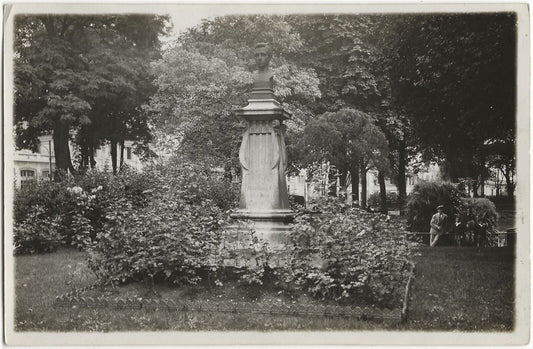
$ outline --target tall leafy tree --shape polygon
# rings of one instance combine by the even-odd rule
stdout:
[[[341,187],[346,187],[346,177],[349,172],[352,178],[352,195],[358,193],[358,184],[353,179],[361,175],[363,187],[361,201],[361,206],[366,208],[366,174],[369,169],[387,170],[389,165],[388,160],[388,143],[385,136],[375,123],[375,119],[363,112],[354,109],[344,108],[336,112],[326,112],[308,123],[304,131],[304,140],[307,157],[309,163],[316,161],[328,161],[338,169],[341,175]]]
[[[82,155],[87,156],[104,140],[122,139],[134,135],[145,138],[145,121],[139,115],[139,107],[149,92],[144,86],[150,81],[146,68],[159,46],[159,35],[164,31],[166,19],[162,17],[138,15],[118,16],[32,15],[19,15],[15,21],[15,123],[19,126],[25,123],[27,131],[18,132],[19,138],[27,138],[17,144],[32,144],[37,134],[52,131],[57,170],[74,172],[69,145],[74,130],[78,132],[78,141],[82,149]]]
[[[392,177],[397,183],[401,198],[405,198],[405,170],[408,160],[404,135],[408,132],[409,125],[398,107],[394,106],[392,99],[391,86],[387,72],[385,48],[389,46],[388,38],[390,23],[390,16],[367,15],[356,16],[340,15],[325,15],[321,16],[290,16],[286,19],[300,32],[305,44],[296,59],[304,66],[313,68],[319,76],[322,95],[311,107],[316,114],[329,110],[336,111],[343,107],[353,108],[373,115],[378,125],[386,136],[390,146],[389,160],[393,166],[392,171],[380,172],[378,176],[383,197],[385,197],[385,175]],[[356,187],[359,185],[359,176],[352,178]],[[359,199],[357,191],[354,199]]]
[[[207,20],[186,32],[153,66],[156,76],[157,92],[144,109],[153,117],[154,127],[181,138],[176,151],[196,159],[203,159],[223,167],[239,169],[237,157],[241,131],[241,126],[233,111],[246,105],[248,94],[252,84],[253,58],[253,46],[259,42],[268,42],[273,52],[271,63],[275,81],[275,94],[288,110],[293,112],[295,120],[287,122],[290,129],[298,126],[298,118],[303,117],[301,101],[312,100],[320,96],[317,77],[311,69],[302,68],[287,59],[287,54],[298,50],[302,44],[298,34],[281,18],[276,16],[228,16]]]
[[[477,178],[487,172],[485,167],[484,144],[489,140],[504,139],[509,132],[514,134],[515,125],[516,41],[515,15],[510,13],[494,14],[449,14],[404,16],[396,19],[391,27],[390,69],[392,89],[397,102],[404,107],[413,127],[413,137],[419,145],[426,158],[437,160],[443,164],[448,178],[454,180],[463,177]]]

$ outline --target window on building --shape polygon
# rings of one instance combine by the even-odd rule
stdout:
[[[26,169],[27,170],[22,170],[20,171],[21,181],[21,188],[22,188],[30,184],[31,182],[31,180],[35,179],[35,171]]]
[[[132,156],[131,147],[126,147],[126,158],[129,160],[131,160],[131,154]]]
[[[21,178],[24,179],[33,179],[35,176],[35,171],[31,170],[21,170]]]
[[[42,173],[42,178],[47,178],[47,180],[50,176],[50,174],[48,170],[43,170]]]

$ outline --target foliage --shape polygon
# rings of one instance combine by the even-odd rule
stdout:
[[[429,223],[438,205],[444,205],[444,211],[449,217],[448,224],[450,229],[455,217],[459,217],[466,224],[467,217],[471,214],[475,215],[475,220],[479,228],[486,236],[486,242],[488,246],[496,246],[497,241],[496,230],[499,217],[493,202],[486,198],[468,198],[462,197],[461,193],[451,184],[446,182],[422,182],[415,185],[412,192],[409,196],[407,204],[407,211],[408,221],[412,231],[429,231]]]
[[[61,223],[58,215],[51,216],[46,213],[46,209],[37,203],[27,211],[23,220],[16,223],[14,227],[14,254],[31,254],[43,252],[54,252],[64,241],[63,237],[59,232]]]
[[[399,198],[397,193],[395,192],[387,192],[386,195],[387,199],[386,200],[388,209],[389,208],[398,208],[400,204],[399,203]],[[369,196],[368,201],[368,206],[371,207],[380,207],[381,202],[380,199],[380,193],[378,192],[374,192]]]
[[[464,199],[467,212],[470,208],[476,219],[477,223],[485,227],[493,229],[497,226],[499,215],[496,209],[495,205],[490,199],[486,198],[466,198]]]
[[[91,268],[104,282],[123,282],[129,280],[167,280],[174,283],[196,283],[212,271],[210,267],[220,261],[221,256],[222,228],[228,218],[225,211],[235,205],[237,197],[229,182],[206,166],[188,164],[175,159],[169,163],[155,165],[145,171],[144,176],[150,179],[150,187],[143,192],[150,192],[149,197],[143,205],[134,205],[132,199],[127,196],[110,203],[103,228],[97,233],[95,241],[89,246]]]
[[[95,195],[84,191],[79,187],[67,182],[56,183],[47,181],[40,181],[16,191],[14,206],[14,215],[15,223],[14,228],[15,242],[20,245],[19,239],[27,241],[31,240],[31,236],[43,240],[39,248],[24,249],[25,253],[51,252],[58,243],[64,243],[73,244],[81,247],[94,231],[89,218],[94,207],[93,199],[95,199]],[[47,240],[41,236],[54,236]],[[46,246],[48,240],[49,246]]]
[[[448,224],[452,225],[454,215],[458,212],[463,212],[465,209],[465,204],[462,199],[461,194],[451,183],[445,182],[420,182],[415,185],[412,192],[409,194],[406,208],[408,221],[411,231],[429,231],[430,227],[430,221],[432,216],[436,211],[437,206],[444,205],[444,213],[449,216]]]
[[[475,217],[475,221],[480,230],[484,234],[484,239],[482,239],[481,243],[486,246],[497,247],[497,229],[499,217],[495,204],[489,198],[463,198],[464,204],[463,211],[458,213],[458,215],[464,222],[470,213]]]
[[[173,135],[179,140],[175,150],[192,160],[198,157],[209,159],[214,166],[236,169],[240,168],[237,157],[241,131],[240,121],[236,117],[233,111],[246,105],[248,93],[251,87],[253,64],[251,60],[254,46],[257,42],[266,41],[272,46],[274,54],[271,64],[276,83],[275,94],[281,102],[289,102],[288,109],[299,109],[291,101],[295,98],[309,100],[319,96],[318,81],[313,71],[295,65],[286,59],[285,53],[295,52],[301,45],[298,34],[291,31],[291,27],[280,18],[275,16],[226,16],[208,20],[186,32],[178,39],[178,43],[167,50],[161,59],[153,64],[157,91],[144,108],[152,118],[156,132]]]
[[[108,173],[91,170],[80,176],[63,178],[60,182],[40,181],[17,190],[14,202],[15,240],[19,239],[16,234],[34,235],[38,236],[44,234],[52,235],[62,243],[70,244],[83,248],[96,237],[96,232],[103,228],[107,211],[113,202],[122,198],[127,198],[135,206],[142,205],[145,199],[144,189],[148,189],[149,181],[142,174],[132,173],[115,177]],[[55,242],[50,239],[50,246],[45,246],[45,243],[41,244],[41,248],[27,249],[23,252],[32,253],[46,252],[54,249]],[[20,239],[28,240],[30,238],[20,237]],[[28,224],[32,224],[32,229],[28,228]],[[38,230],[42,226],[43,232]]]
[[[176,182],[178,178],[190,178],[191,183],[185,186],[189,200],[199,203],[206,200],[223,213],[236,206],[238,195],[238,188],[225,179],[218,173],[205,166],[180,164],[181,159],[174,159],[165,165],[157,164],[147,167],[142,171],[128,170],[122,171],[117,177],[109,173],[90,170],[81,175],[65,178],[61,182],[40,181],[17,190],[14,203],[15,232],[23,235],[15,241],[29,240],[23,236],[35,234],[59,236],[62,243],[71,244],[84,249],[98,239],[98,234],[111,224],[110,215],[122,215],[121,209],[133,215],[140,210],[146,209],[161,192],[167,192],[170,186],[183,187],[185,182]],[[43,249],[25,249],[29,253],[44,252],[54,249],[45,247],[43,242]],[[37,231],[40,225],[47,228],[42,233]],[[171,195],[180,196],[176,188]],[[147,222],[153,218],[148,216]],[[30,229],[29,224],[35,227]],[[173,199],[169,195],[168,200]],[[190,169],[191,173],[186,175]]]
[[[312,205],[322,213],[302,213],[296,218],[291,230],[289,248],[290,263],[288,267],[280,271],[282,281],[287,287],[302,290],[322,299],[333,300],[343,303],[361,302],[380,306],[391,307],[397,306],[402,300],[405,284],[406,260],[410,257],[412,244],[406,239],[405,228],[401,222],[392,220],[385,215],[368,213],[351,207],[335,198],[329,197]]]
[[[487,156],[487,164],[489,167],[494,168],[497,173],[496,178],[491,178],[497,182],[500,171],[505,179],[507,195],[512,198],[516,187],[516,180],[515,176],[516,168],[516,163],[515,134],[510,134],[503,140],[493,141],[488,145],[486,150]]]
[[[312,68],[316,72],[320,82],[321,98],[316,101],[313,110],[316,114],[321,114],[327,111],[336,111],[342,108],[356,108],[366,112],[376,108],[382,101],[384,97],[381,90],[380,81],[383,77],[382,73],[375,70],[380,54],[380,48],[372,34],[376,24],[376,16],[319,15],[301,16],[286,16],[286,20],[299,35],[303,43],[302,48],[293,54],[294,60],[304,67]]]
[[[147,99],[151,92],[149,61],[157,56],[159,45],[159,35],[163,33],[166,17],[148,15],[102,16],[38,15],[18,15],[15,21],[15,63],[14,67],[15,85],[15,120],[19,138],[35,137],[40,133],[53,132],[56,169],[73,171],[69,147],[70,131],[78,131],[76,140],[81,149],[84,165],[88,165],[90,155],[105,139],[115,143],[126,138],[137,140],[148,140],[146,120],[140,113],[139,107]],[[16,144],[33,146],[35,139],[19,139]],[[20,130],[23,123],[27,123],[27,131]]]
[[[328,161],[337,168],[341,176],[341,186],[346,187],[346,177],[349,172],[353,178],[357,178],[360,170],[362,175],[366,175],[367,169],[376,168],[380,170],[386,170],[389,166],[388,156],[389,152],[388,143],[386,137],[376,125],[373,117],[359,110],[345,108],[335,112],[327,112],[310,121],[305,128],[302,141],[307,165],[319,161]],[[359,185],[352,180],[353,185]]]
[[[351,167],[353,163],[357,163],[362,159],[374,160],[375,165],[381,167],[382,163],[386,163],[386,157],[388,153],[387,142],[381,131],[375,126],[374,119],[369,115],[357,110],[351,109],[342,109],[337,112],[326,113],[311,121],[306,127],[304,133],[304,139],[307,151],[311,162],[319,160],[325,161],[329,161],[342,171],[345,171]]]
[[[493,140],[505,140],[510,133],[514,138],[515,122],[516,67],[516,13],[498,13],[494,14],[460,14],[401,16],[390,22],[389,37],[391,44],[386,46],[391,86],[395,101],[405,109],[413,127],[413,137],[428,158],[447,161],[447,175],[451,181],[461,177],[478,178],[486,165],[483,156],[485,144]]]

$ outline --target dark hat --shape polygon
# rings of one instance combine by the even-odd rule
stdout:
[[[438,207],[437,205],[437,209],[444,209],[444,206],[443,205],[439,205]]]

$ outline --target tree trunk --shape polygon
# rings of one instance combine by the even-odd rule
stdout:
[[[514,182],[513,181],[511,171],[503,171],[504,176],[506,181],[506,188],[507,194],[509,198],[514,198],[514,193],[516,186]]]
[[[60,180],[62,176],[67,174],[69,170],[74,174],[74,169],[71,161],[69,145],[69,127],[63,123],[58,120],[54,125],[53,134],[53,138],[55,157],[55,169],[54,178],[56,181]]]
[[[473,197],[475,198],[479,197],[478,190],[479,186],[479,182],[476,178],[476,180],[474,180],[472,185],[473,193]]]
[[[354,164],[350,170],[351,177],[352,179],[351,183],[352,189],[352,205],[355,205],[355,203],[359,204],[359,177],[360,179],[359,172],[359,168],[358,164]]]
[[[405,206],[407,194],[406,193],[406,165],[407,161],[406,154],[407,156],[406,147],[406,142],[403,138],[399,144],[398,153],[399,151],[398,168],[397,184],[398,192],[398,198],[400,206],[400,210],[403,210],[404,205]]]
[[[388,212],[387,201],[386,191],[385,178],[383,171],[379,171],[378,174],[378,180],[380,188],[380,210],[381,212],[386,214]]]
[[[360,181],[361,179],[361,196],[360,207],[364,209],[366,209],[367,205],[367,182],[366,177],[367,169],[365,165],[361,163],[360,168],[360,172],[361,176]]]
[[[346,197],[347,189],[346,184],[347,174],[346,170],[341,170],[343,171],[339,172],[339,180],[340,192],[343,193],[343,200],[347,201],[347,195]]]
[[[90,153],[89,146],[87,145],[83,145],[80,147],[81,163],[81,168],[84,170],[89,168],[89,151]]]
[[[335,168],[331,166],[329,167],[328,178],[328,195],[333,196],[337,196],[337,172]]]
[[[94,158],[95,149],[92,147],[90,148],[89,157],[90,165],[91,169],[94,169],[96,165],[96,162]]]
[[[116,175],[117,173],[117,141],[115,140],[111,140],[110,144],[111,146],[110,154],[111,152],[112,171],[113,175]]]
[[[119,169],[123,169],[122,168],[124,164],[124,155],[125,141],[122,139],[120,142],[120,164]]]

